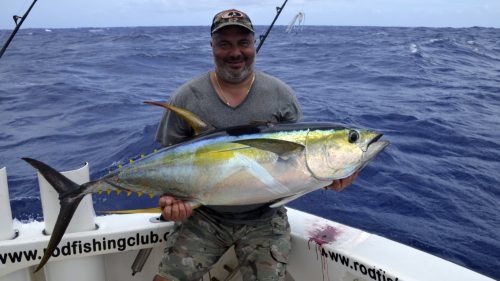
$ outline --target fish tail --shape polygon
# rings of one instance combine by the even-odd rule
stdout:
[[[39,264],[35,270],[35,272],[39,271],[47,262],[61,240],[77,208],[81,201],[88,192],[85,192],[85,185],[80,185],[72,181],[51,167],[44,163],[34,159],[28,158],[21,158],[27,162],[41,173],[44,178],[50,183],[59,194],[60,206],[60,210],[52,233],[50,238],[49,243]]]

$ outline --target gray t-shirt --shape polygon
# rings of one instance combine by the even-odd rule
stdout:
[[[255,122],[297,122],[301,120],[302,114],[299,104],[291,88],[276,78],[256,70],[254,82],[245,100],[238,106],[233,108],[225,104],[218,96],[210,80],[210,73],[205,73],[184,84],[175,92],[170,101],[172,105],[183,108],[195,114],[216,129],[221,129],[234,126],[245,125]],[[266,205],[251,205],[247,206],[216,206],[204,207],[202,208],[220,220],[236,223],[246,222],[253,219],[257,220],[271,216],[274,212]],[[157,131],[156,140],[165,146],[176,144],[193,136],[194,132],[191,127],[173,112],[166,111],[161,120]]]

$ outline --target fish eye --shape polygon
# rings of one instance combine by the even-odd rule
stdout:
[[[358,141],[359,139],[359,134],[358,132],[354,130],[350,130],[349,132],[348,139],[349,143],[354,143]]]

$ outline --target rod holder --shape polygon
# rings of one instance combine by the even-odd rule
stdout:
[[[0,240],[8,240],[14,238],[16,233],[13,227],[13,221],[8,189],[7,172],[5,166],[0,169],[0,228]]]

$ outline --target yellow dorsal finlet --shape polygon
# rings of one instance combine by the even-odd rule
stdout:
[[[110,195],[113,191],[117,194],[115,195],[120,195],[125,190],[119,189],[115,189],[109,188],[104,190],[102,189],[97,190],[97,194],[101,196],[104,192],[106,195]],[[138,197],[140,197],[146,194],[151,198],[155,197],[157,195],[153,193],[146,193],[142,191],[133,191],[127,190],[129,191],[125,191],[128,198],[130,196],[134,193],[136,193]]]

